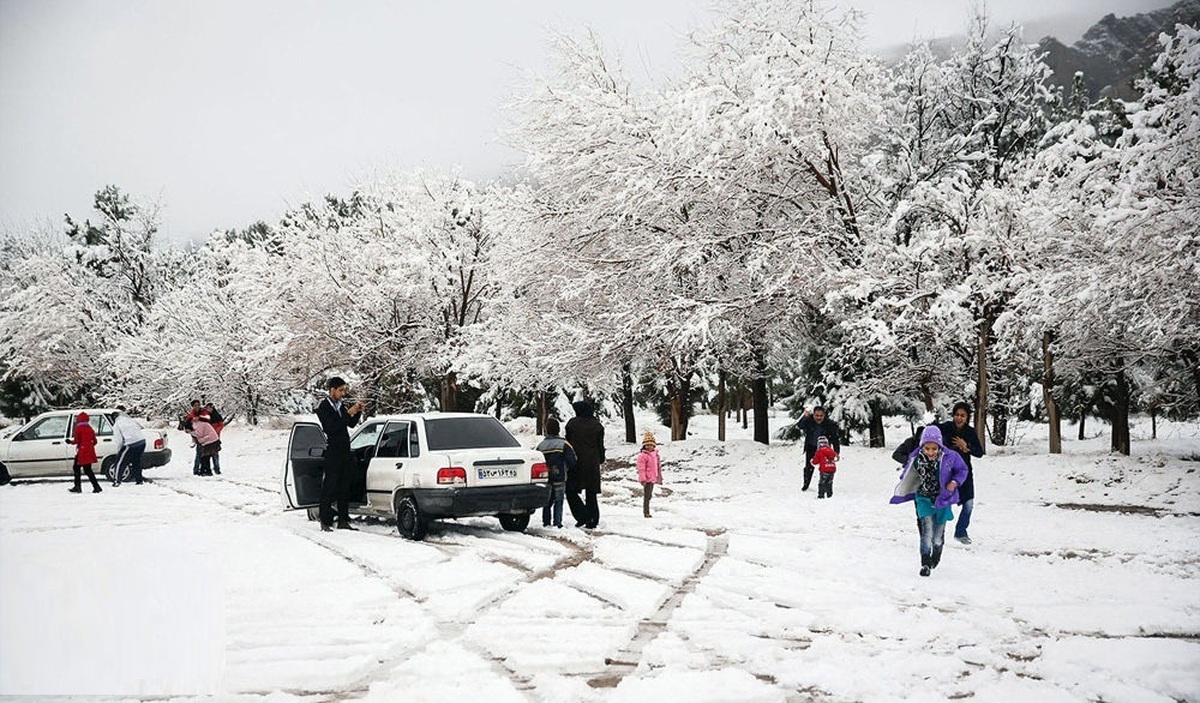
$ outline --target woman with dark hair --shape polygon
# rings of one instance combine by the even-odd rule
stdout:
[[[968,531],[972,516],[975,496],[971,457],[981,458],[985,453],[976,430],[967,423],[971,412],[971,406],[964,402],[958,402],[953,407],[951,420],[938,425],[947,447],[958,453],[966,465],[967,475],[959,489],[959,504],[961,508],[954,532],[954,538],[964,544],[972,544]]]

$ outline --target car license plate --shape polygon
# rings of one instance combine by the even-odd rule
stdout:
[[[516,478],[518,474],[516,468],[504,467],[477,468],[479,479],[484,480],[499,479]]]

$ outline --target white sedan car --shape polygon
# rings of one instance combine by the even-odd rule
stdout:
[[[117,449],[113,434],[113,421],[119,411],[113,409],[76,409],[53,411],[41,414],[23,426],[9,428],[0,435],[0,463],[13,478],[72,475],[76,446],[66,440],[73,438],[75,419],[80,412],[86,412],[97,437],[96,451],[100,469],[108,479],[112,481]],[[146,428],[147,447],[142,459],[142,469],[166,465],[170,461],[172,453],[167,444],[166,432]]]
[[[360,514],[395,519],[400,533],[409,539],[422,540],[432,519],[496,515],[505,530],[524,531],[533,512],[546,504],[548,470],[542,453],[524,448],[501,423],[490,415],[459,413],[423,413],[372,417],[362,421],[349,438],[357,469],[350,511]],[[313,518],[319,498],[326,440],[319,423],[299,421],[293,425],[284,470],[282,492],[286,508],[294,509],[308,508]]]

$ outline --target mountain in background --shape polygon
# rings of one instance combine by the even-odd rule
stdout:
[[[1052,83],[1066,87],[1071,85],[1076,72],[1082,72],[1091,100],[1106,96],[1128,100],[1139,97],[1133,82],[1153,63],[1161,48],[1157,37],[1162,33],[1174,34],[1177,23],[1200,28],[1200,0],[1182,0],[1169,7],[1122,18],[1110,13],[1086,31],[1081,39],[1069,47],[1049,35],[1039,42],[1039,48],[1046,52],[1045,61],[1053,71]]]

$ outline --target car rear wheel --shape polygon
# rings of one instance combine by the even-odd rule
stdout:
[[[426,535],[428,527],[428,520],[420,511],[415,498],[411,496],[406,496],[398,501],[395,509],[398,532],[403,536],[411,540],[421,541]]]
[[[530,513],[523,514],[499,514],[498,517],[504,530],[522,532],[526,529],[530,521]]]
[[[114,475],[116,460],[116,455],[105,458],[101,465],[101,468],[107,480],[111,482],[115,480]],[[130,466],[125,466],[122,472],[121,481],[123,482],[129,479],[130,473]]]

